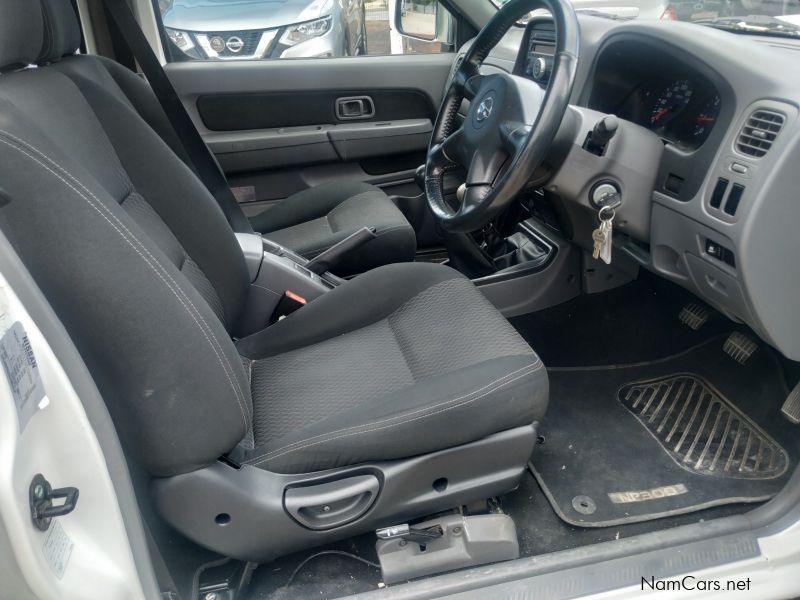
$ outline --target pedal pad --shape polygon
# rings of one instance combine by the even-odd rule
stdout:
[[[746,335],[740,332],[734,332],[728,337],[723,346],[723,351],[730,356],[740,364],[744,365],[758,348],[756,342]]]
[[[678,317],[680,322],[695,331],[699,330],[709,318],[709,314],[708,310],[697,304],[693,303],[689,303],[682,308]]]
[[[502,514],[475,515],[466,517],[460,514],[450,514],[414,526],[410,532],[431,531],[441,532],[438,537],[425,539],[407,539],[406,526],[397,526],[379,530],[381,537],[375,545],[380,564],[384,583],[391,584],[457,569],[519,558],[519,546],[514,521],[508,515]]]
[[[800,383],[798,383],[790,393],[784,403],[781,409],[782,414],[792,423],[796,425],[800,425]]]

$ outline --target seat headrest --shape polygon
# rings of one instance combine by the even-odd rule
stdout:
[[[1,0],[0,5],[0,71],[6,71],[26,66],[35,62],[40,52],[42,44],[44,27],[43,22],[42,9],[38,1],[28,0]]]
[[[72,4],[71,0],[41,0],[44,20],[44,40],[37,60],[39,64],[56,62],[66,55],[74,54],[81,44],[81,33],[80,24]]]

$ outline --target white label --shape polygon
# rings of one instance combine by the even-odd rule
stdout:
[[[616,504],[621,504],[646,501],[655,500],[671,497],[688,493],[688,487],[683,483],[655,488],[648,490],[640,490],[608,493],[610,500]]]
[[[54,519],[46,534],[43,546],[43,553],[46,561],[58,579],[61,579],[67,567],[73,548],[73,543],[62,527],[58,520]]]
[[[20,432],[24,429],[31,417],[42,407],[46,406],[45,397],[45,392],[36,361],[26,332],[21,323],[17,321],[5,332],[0,340],[0,357],[18,412]]]

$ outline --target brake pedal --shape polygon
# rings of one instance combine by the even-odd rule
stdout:
[[[792,423],[796,425],[800,425],[800,381],[790,393],[786,399],[781,409],[782,414]]]
[[[681,310],[678,317],[680,322],[695,331],[699,330],[706,322],[709,318],[709,314],[708,310],[697,304],[693,303],[688,303]]]
[[[514,521],[506,514],[491,514],[468,516],[460,514],[450,514],[410,527],[405,524],[378,530],[377,553],[381,567],[383,582],[390,584],[462,568],[519,558],[519,546]]]
[[[734,332],[728,337],[723,346],[723,351],[730,356],[740,364],[744,365],[758,348],[757,344],[751,338],[744,334],[739,332]]]

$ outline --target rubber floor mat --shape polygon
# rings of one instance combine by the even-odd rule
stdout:
[[[575,526],[596,527],[619,525],[687,513],[725,504],[762,502],[769,499],[783,487],[797,461],[798,443],[795,429],[780,416],[780,405],[788,392],[780,367],[769,349],[761,347],[745,365],[739,365],[721,350],[726,336],[720,336],[678,355],[644,364],[550,369],[550,406],[542,427],[545,443],[537,447],[531,469],[559,518]]]
[[[782,475],[787,470],[788,458],[786,451],[756,424],[701,378],[689,373],[625,385],[618,391],[618,399],[661,444],[665,451],[681,466],[693,472],[711,476],[751,479],[769,479]]]

